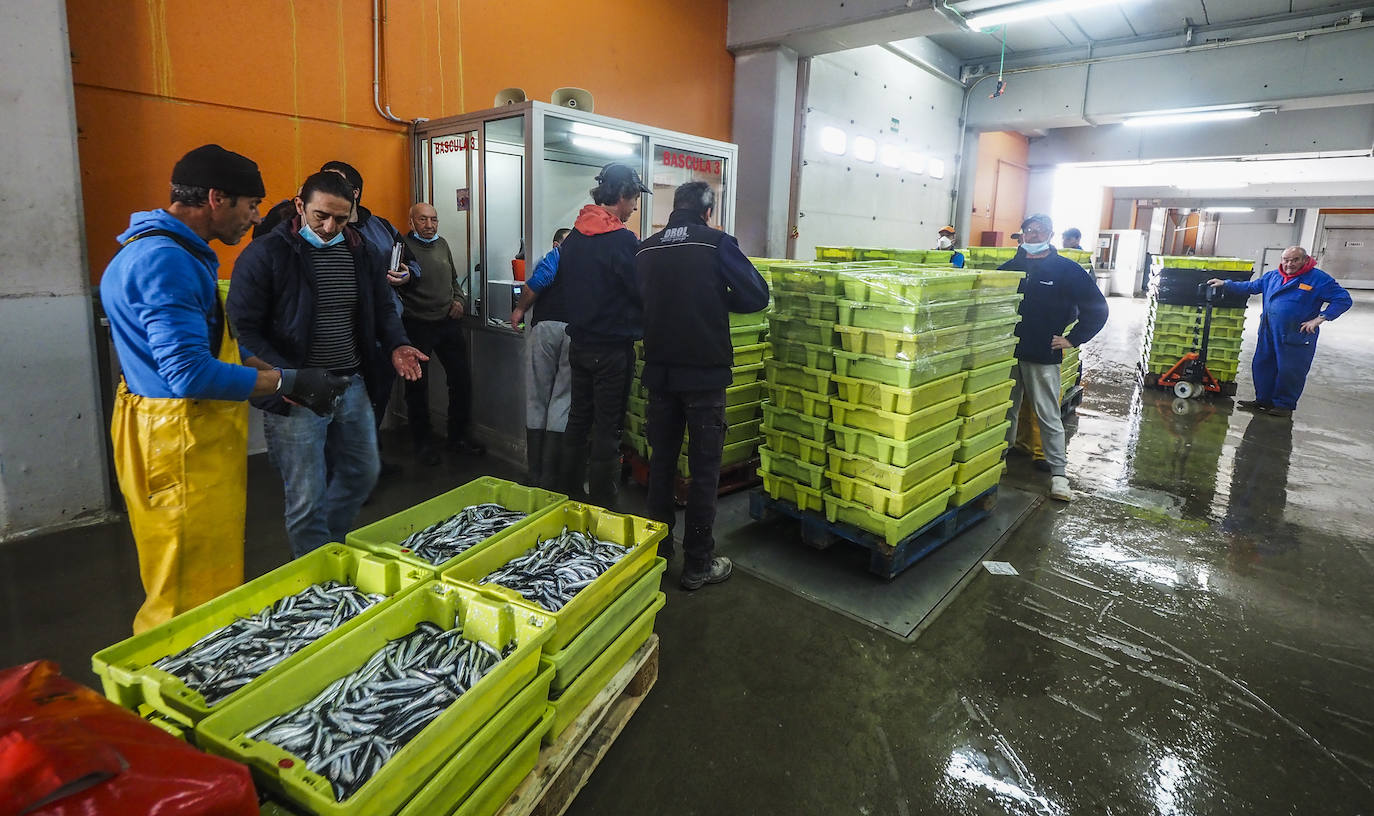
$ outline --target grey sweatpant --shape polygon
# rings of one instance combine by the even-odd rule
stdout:
[[[1018,361],[1011,372],[1015,381],[1012,391],[1011,425],[1007,440],[1014,444],[1016,437],[1022,396],[1029,399],[1041,432],[1041,444],[1052,475],[1066,476],[1066,439],[1060,409],[1061,365],[1057,364],[1044,364]]]
[[[527,345],[530,358],[526,380],[527,410],[526,428],[563,433],[567,426],[571,396],[571,370],[569,364],[569,340],[566,334],[566,323],[553,321],[541,321],[528,330]]]

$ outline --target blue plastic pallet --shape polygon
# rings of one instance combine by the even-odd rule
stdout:
[[[829,522],[822,513],[801,510],[791,503],[769,497],[761,490],[750,492],[750,517],[760,521],[770,521],[780,517],[789,517],[800,521],[800,533],[803,543],[822,550],[841,540],[859,545],[870,551],[869,571],[889,581],[967,529],[989,517],[997,499],[998,486],[994,486],[965,504],[947,511],[896,545],[890,547],[882,537],[848,524]]]

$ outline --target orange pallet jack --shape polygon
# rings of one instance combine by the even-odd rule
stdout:
[[[1223,392],[1222,385],[1208,370],[1206,364],[1212,319],[1212,310],[1216,289],[1204,283],[1199,286],[1200,291],[1205,289],[1204,297],[1206,301],[1201,345],[1198,351],[1185,353],[1169,370],[1159,376],[1157,385],[1162,388],[1171,388],[1176,396],[1183,399],[1192,399],[1211,393],[1219,394]]]

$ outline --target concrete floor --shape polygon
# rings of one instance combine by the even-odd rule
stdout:
[[[670,601],[658,619],[663,651],[659,683],[575,803],[570,814],[631,814],[1374,813],[1374,498],[1367,486],[1374,473],[1374,379],[1366,350],[1374,335],[1374,298],[1360,297],[1353,312],[1325,329],[1307,394],[1292,422],[1234,411],[1229,401],[1183,405],[1133,384],[1144,303],[1113,298],[1107,331],[1084,351],[1087,395],[1070,448],[1070,472],[1081,498],[1070,505],[1044,503],[993,556],[1016,566],[1019,576],[979,574],[912,645],[746,575],[694,594],[676,589],[677,562],[665,581]],[[47,656],[88,682],[90,653],[122,637],[141,597],[127,527],[112,525],[0,545],[0,666]],[[279,482],[257,456],[252,465],[247,567],[259,575],[285,558]],[[426,470],[412,464],[365,509],[362,522],[387,515],[482,471],[510,477],[518,472],[500,463],[465,460]],[[1015,459],[1006,482],[1042,491],[1045,479]],[[745,523],[721,536],[763,535],[764,529]]]

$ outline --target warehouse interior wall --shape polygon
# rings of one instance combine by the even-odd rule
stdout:
[[[104,424],[98,397],[93,313],[82,239],[81,187],[78,178],[70,62],[67,47],[65,10],[62,0],[30,0],[0,5],[0,81],[5,101],[5,172],[0,174],[0,200],[4,207],[5,230],[0,231],[0,369],[5,385],[0,391],[0,541],[31,531],[99,518],[108,504]]]
[[[1278,210],[1261,208],[1249,213],[1220,213],[1215,246],[1216,254],[1225,257],[1235,257],[1255,260],[1256,269],[1262,271],[1266,248],[1283,250],[1297,241],[1297,223],[1276,223]]]
[[[256,0],[227,4],[68,0],[80,160],[91,272],[96,279],[115,250],[114,238],[127,224],[128,212],[164,205],[171,166],[190,147],[213,141],[254,158],[263,170],[270,203],[294,194],[303,178],[330,158],[350,161],[365,177],[364,204],[403,227],[410,197],[409,146],[406,124],[386,121],[373,109],[372,2],[349,0],[311,6]],[[548,100],[557,87],[578,86],[594,94],[597,113],[724,140],[730,139],[733,58],[725,48],[726,0],[703,0],[687,15],[670,0],[626,4],[610,0],[588,0],[578,6],[577,19],[598,21],[569,35],[567,5],[553,0],[501,4],[463,0],[384,2],[382,102],[399,118],[435,118],[491,107],[497,91],[521,86],[529,98]],[[220,249],[222,275],[226,277],[240,248]]]
[[[813,258],[816,245],[852,245],[913,248],[933,248],[939,227],[949,222],[960,133],[958,120],[963,97],[959,86],[938,78],[881,47],[867,47],[812,58],[805,109],[797,214],[796,258]],[[919,173],[881,163],[882,148],[889,146],[918,153],[927,160]],[[821,150],[821,130],[828,126],[839,128],[849,136],[844,156]],[[854,139],[864,135],[876,141],[879,158],[865,162],[854,155]],[[932,176],[931,162],[939,162],[938,179]]]
[[[1020,133],[1004,131],[991,131],[978,134],[976,167],[972,195],[971,212],[966,232],[968,245],[983,245],[983,232],[1000,232],[999,245],[1012,246],[1010,236],[1018,231],[1023,216],[1027,213],[1026,202],[1029,178],[1029,140]]]

